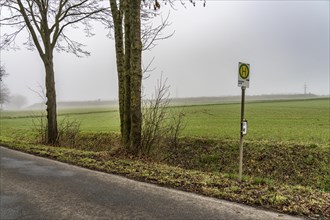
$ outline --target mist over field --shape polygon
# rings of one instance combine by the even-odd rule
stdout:
[[[164,31],[163,36],[175,32],[171,38],[157,42],[157,46],[151,50],[143,52],[143,64],[145,68],[154,57],[154,61],[151,66],[154,71],[145,74],[143,82],[143,95],[150,98],[159,77],[167,78],[172,98],[240,96],[240,89],[237,85],[238,69],[238,62],[245,62],[251,65],[251,80],[247,95],[280,94],[304,94],[329,95],[329,1],[248,1],[244,2],[234,1],[207,1],[206,8],[199,4],[194,7],[188,3],[184,8],[181,4],[175,4],[175,10],[165,5],[161,8],[162,15],[155,18],[155,24],[169,13],[170,26]],[[81,41],[91,53],[90,57],[78,58],[71,54],[61,53],[55,53],[55,71],[57,98],[59,102],[68,101],[114,101],[118,99],[118,92],[114,40],[106,37],[107,31],[99,25],[94,26],[95,37],[84,38],[82,31],[71,31],[70,35],[73,39]],[[1,50],[1,62],[6,68],[8,75],[4,80],[16,102],[3,106],[7,108],[19,108],[42,102],[38,94],[44,85],[44,68],[36,50],[30,52],[21,45],[21,50],[11,51]],[[27,33],[22,33],[17,40],[19,45],[26,40]],[[1,27],[2,34],[6,31],[6,27]]]

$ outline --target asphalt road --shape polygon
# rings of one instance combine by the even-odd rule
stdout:
[[[89,170],[15,151],[0,147],[1,163],[0,196],[1,219],[82,219],[227,219],[296,219],[296,218],[247,206],[170,189],[127,179],[123,177]]]

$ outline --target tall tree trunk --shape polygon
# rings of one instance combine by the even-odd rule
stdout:
[[[58,142],[58,138],[57,117],[56,96],[55,83],[54,72],[54,68],[52,56],[49,57],[45,59],[44,58],[44,63],[46,74],[46,93],[47,103],[46,101],[47,109],[47,136],[48,134],[47,140],[48,144],[54,145]]]
[[[130,104],[131,100],[130,75],[130,57],[131,53],[130,36],[130,11],[129,0],[121,0],[118,5],[116,0],[110,0],[110,5],[113,17],[114,25],[115,40],[116,50],[117,70],[118,74],[118,86],[119,106],[120,118],[121,134],[122,142],[128,149],[130,145],[131,118],[131,109]]]
[[[116,55],[116,59],[118,78],[118,98],[119,104],[120,122],[120,126],[121,136],[122,142],[125,142],[124,134],[126,129],[124,129],[125,125],[124,121],[124,115],[125,89],[124,85],[125,69],[125,60],[124,45],[123,26],[122,28],[123,20],[123,16],[117,3],[116,0],[110,0],[110,5],[113,18],[114,25],[115,43]]]
[[[48,26],[47,7],[42,3],[40,7],[42,7],[41,14],[42,19],[41,24],[42,33],[41,34],[44,44],[44,49],[45,51],[43,59],[46,74],[45,78],[47,103],[46,101],[47,109],[47,118],[48,144],[54,145],[58,143],[58,137],[57,118],[56,95],[55,82],[55,78],[53,58],[53,48],[51,42],[51,34],[50,30]]]
[[[124,142],[126,148],[130,148],[130,144],[131,122],[131,73],[130,75],[131,69],[131,64],[130,66],[131,58],[131,41],[130,37],[131,29],[130,19],[131,15],[130,10],[130,0],[123,0],[124,15],[124,19],[125,41],[125,63],[124,70],[125,68],[124,74],[125,72],[124,79],[124,98],[124,134],[123,132]]]
[[[141,100],[142,72],[141,63],[142,65],[142,52],[141,31],[140,10],[141,4],[141,0],[130,0],[130,23],[131,31],[130,29],[131,49],[130,65],[131,69],[130,71],[131,75],[131,122],[130,145],[130,149],[137,153],[141,152],[141,135],[142,123]]]
[[[141,134],[142,124],[141,101],[142,71],[141,64],[142,54],[141,29],[140,14],[141,0],[121,0],[118,7],[117,0],[109,0],[114,22],[116,46],[116,51],[119,93],[119,105],[122,140],[127,149],[135,153],[139,153],[141,150]]]

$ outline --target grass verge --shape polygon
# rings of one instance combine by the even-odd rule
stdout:
[[[282,184],[308,186],[316,189],[330,192],[330,156],[329,147],[313,144],[299,144],[292,142],[249,141],[244,142],[244,157],[243,164],[244,174],[258,178],[276,181]],[[174,165],[182,167],[186,169],[194,169],[209,172],[234,173],[238,171],[239,152],[238,150],[239,142],[230,140],[206,139],[200,138],[196,139],[190,138],[185,138],[180,140],[180,145],[177,149],[167,152],[170,156],[162,161],[170,165]]]
[[[276,181],[268,181],[264,179],[249,177],[245,176],[241,183],[237,182],[235,175],[203,171],[199,170],[187,169],[177,166],[151,161],[147,159],[139,159],[132,157],[116,157],[116,152],[108,151],[88,151],[58,147],[53,147],[42,145],[38,145],[9,138],[1,138],[0,143],[4,146],[13,149],[37,155],[80,166],[91,169],[125,176],[129,178],[187,191],[255,206],[263,207],[285,213],[290,214],[306,216],[311,218],[324,219],[330,218],[330,193],[305,186],[282,184]]]

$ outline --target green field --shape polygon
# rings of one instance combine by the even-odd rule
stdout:
[[[248,133],[245,137],[243,167],[243,182],[237,183],[239,150],[240,110],[240,102],[197,104],[182,101],[186,105],[171,106],[169,111],[184,111],[186,126],[176,147],[170,146],[162,143],[149,154],[137,157],[126,152],[120,147],[119,126],[119,114],[117,109],[113,107],[89,107],[65,109],[59,110],[59,124],[64,120],[75,120],[80,122],[81,133],[73,138],[74,142],[61,142],[60,146],[49,146],[39,143],[36,138],[36,130],[33,124],[40,122],[40,112],[34,111],[1,112],[1,128],[0,143],[10,148],[105,172],[119,174],[145,181],[215,197],[276,210],[287,213],[326,219],[330,217],[329,203],[330,195],[330,103],[329,98],[317,98],[319,99],[288,100],[250,101],[246,103],[245,118],[249,121]]]
[[[252,141],[259,140],[278,141],[290,141],[300,143],[306,143],[329,144],[329,130],[330,126],[329,119],[329,99],[324,99],[320,100],[290,101],[279,101],[256,103],[246,103],[245,117],[248,121],[248,134],[245,139]],[[208,137],[224,139],[239,139],[240,104],[229,104],[227,105],[193,106],[186,108],[188,124],[186,131],[186,135]]]
[[[245,139],[248,141],[262,141],[289,142],[329,146],[330,140],[330,136],[329,131],[330,127],[329,104],[329,98],[321,99],[281,101],[250,102],[246,103],[245,117],[248,121],[248,134]],[[228,104],[221,104],[199,105],[171,107],[174,110],[182,109],[185,113],[186,127],[182,135],[188,137],[197,137],[232,140],[238,140],[239,136],[240,107],[240,103],[232,103]],[[79,109],[59,110],[59,121],[65,119],[74,119],[80,122],[82,132],[92,133],[103,132],[119,132],[119,115],[117,110],[113,108],[108,109],[104,108],[89,108]],[[11,136],[19,133],[29,135],[33,126],[33,120],[37,122],[39,112],[28,111],[20,112],[9,112],[3,111],[1,117],[1,136]]]

